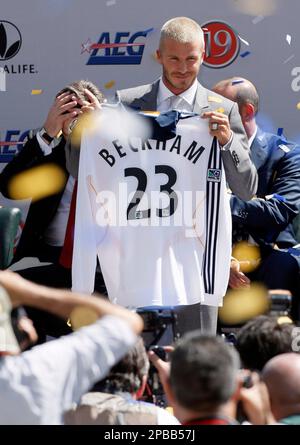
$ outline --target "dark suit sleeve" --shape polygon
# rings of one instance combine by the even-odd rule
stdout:
[[[63,148],[65,143],[63,140],[53,149],[51,154],[45,155],[39,144],[36,136],[35,136],[27,141],[23,148],[4,168],[0,175],[0,191],[7,199],[14,199],[10,196],[9,189],[9,184],[12,178],[19,173],[23,172],[33,167],[48,163],[55,163],[61,166],[65,172],[65,154]]]
[[[233,139],[228,151],[222,151],[222,158],[225,169],[227,182],[232,192],[240,198],[246,201],[251,199],[255,194],[257,190],[258,178],[256,169],[250,158],[250,152],[247,139],[236,103],[234,103],[228,115],[230,126],[233,133]]]
[[[234,223],[242,224],[249,233],[253,235],[258,232],[267,234],[269,241],[274,241],[276,235],[288,225],[298,213],[300,208],[300,147],[296,148],[283,156],[278,162],[272,178],[271,183],[266,192],[267,198],[256,198],[248,202],[245,202],[235,196],[231,196],[231,207]]]

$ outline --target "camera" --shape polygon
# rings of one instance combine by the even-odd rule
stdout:
[[[171,344],[178,339],[180,335],[177,331],[177,315],[173,307],[146,307],[137,309],[137,313],[143,318],[144,323],[144,327],[142,335],[147,350],[153,350],[161,359],[166,361],[167,357],[164,348],[158,344],[164,335],[165,335],[164,339],[168,339],[167,344]],[[147,390],[147,395],[144,400],[155,404],[161,407],[166,407],[167,403],[163,388],[160,381],[156,368],[151,364],[149,370]]]
[[[148,375],[148,394],[145,400],[163,408],[167,407],[167,403],[164,391],[158,375],[158,373],[154,365],[150,364],[150,367]],[[162,346],[154,345],[149,347],[148,351],[153,351],[159,358],[165,361],[167,360],[167,356],[166,352]]]
[[[146,308],[138,308],[137,313],[142,317],[144,324],[143,335],[144,342],[146,346],[152,346],[158,344],[161,339],[166,332],[169,336],[168,341],[169,345],[179,338],[179,334],[177,331],[177,315],[173,307],[148,307]]]
[[[291,293],[287,290],[277,289],[273,289],[275,290],[269,290],[268,294],[270,301],[270,314],[273,315],[290,315],[292,302],[292,297]]]

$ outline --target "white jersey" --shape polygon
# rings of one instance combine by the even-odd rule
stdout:
[[[168,140],[156,139],[143,139],[137,136],[114,137],[106,125],[100,125],[99,130],[82,138],[79,173],[72,273],[73,290],[90,293],[94,291],[94,282],[97,254],[111,302],[131,308],[149,306],[170,306],[200,303],[216,306],[221,305],[228,284],[231,247],[231,216],[225,174],[217,141],[209,134],[207,121],[195,115],[187,118],[180,118],[176,127],[176,136]]]

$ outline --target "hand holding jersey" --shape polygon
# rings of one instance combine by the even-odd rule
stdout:
[[[232,133],[228,117],[224,114],[220,112],[216,111],[212,111],[208,112],[204,112],[201,117],[204,119],[208,119],[209,123],[210,133],[212,136],[216,136],[221,147],[225,147],[229,143],[232,138]]]
[[[209,134],[207,122],[194,113],[179,113],[175,136],[167,133],[164,140],[161,130],[159,138],[154,134],[145,138],[131,133],[125,127],[122,139],[122,127],[115,130],[117,117],[113,117],[111,109],[104,106],[100,118],[104,119],[107,112],[110,116],[110,126],[108,118],[93,134],[86,134],[82,141],[79,174],[72,276],[73,290],[93,293],[96,256],[98,255],[110,300],[125,307],[190,305],[201,302],[206,305],[219,306],[222,302],[228,281],[231,246],[230,238],[231,221],[225,174],[216,138]],[[118,122],[126,121],[126,111],[122,111],[124,117]],[[157,118],[148,116],[147,120],[152,119],[157,125]]]

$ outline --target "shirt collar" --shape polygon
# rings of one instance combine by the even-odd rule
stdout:
[[[191,107],[193,107],[196,95],[198,84],[197,79],[195,79],[194,83],[186,90],[178,95],[185,100]],[[160,79],[158,90],[157,103],[158,108],[166,99],[167,99],[174,95],[166,86],[163,81],[161,77]]]
[[[248,144],[250,148],[257,134],[258,128],[256,125],[254,133],[252,135],[248,140]]]

